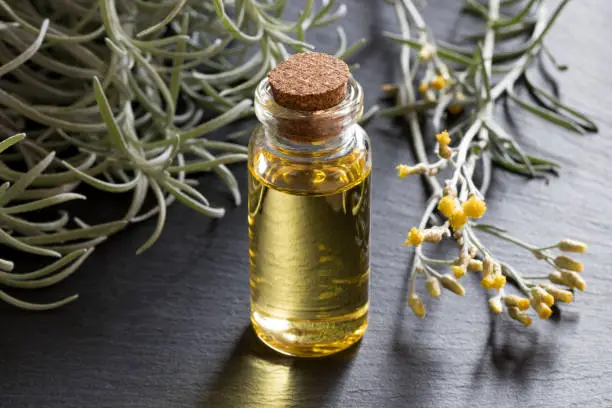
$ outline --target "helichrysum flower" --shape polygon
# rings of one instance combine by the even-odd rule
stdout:
[[[438,209],[445,217],[450,218],[455,209],[455,199],[453,196],[447,195],[443,197],[439,201],[438,205]]]
[[[455,277],[455,278],[459,279],[464,276],[466,272],[466,268],[462,265],[452,265],[451,268]]]
[[[548,319],[551,315],[552,311],[548,305],[538,299],[532,297],[530,301],[531,305],[538,314],[540,318],[544,319]]]
[[[587,245],[582,242],[569,239],[566,239],[559,242],[558,245],[559,250],[566,252],[579,253],[585,253],[587,249]]]
[[[438,279],[435,277],[431,276],[426,279],[426,280],[425,284],[426,288],[432,297],[438,298],[439,297],[441,293],[440,286]]]
[[[408,298],[408,303],[411,308],[416,315],[421,318],[425,316],[425,307],[420,297],[415,293],[411,293]]]
[[[544,289],[551,295],[553,296],[555,300],[566,303],[571,303],[573,300],[573,296],[572,292],[558,288],[554,286],[545,284],[539,285]]]
[[[467,223],[468,219],[468,218],[463,209],[459,208],[454,210],[449,218],[449,222],[452,229],[456,231],[457,230],[461,228]]]
[[[553,305],[555,300],[554,297],[545,290],[543,288],[535,286],[537,287],[531,287],[531,296],[536,300],[540,301],[550,307],[551,306]]]
[[[449,275],[443,275],[440,279],[440,281],[443,287],[461,296],[465,295],[465,290],[463,287],[453,276]]]
[[[483,269],[483,263],[479,260],[473,259],[469,261],[467,268],[468,271],[482,271]]]
[[[506,282],[507,281],[505,276],[500,274],[501,275],[497,275],[494,277],[492,287],[498,290],[502,289],[505,286]]]
[[[562,278],[566,285],[570,287],[579,289],[580,291],[584,291],[586,288],[586,283],[579,274],[573,271],[564,270],[560,272]]]
[[[420,93],[425,94],[429,88],[427,83],[425,82],[421,82],[419,86],[419,92],[422,92]]]
[[[435,78],[430,81],[430,84],[432,88],[438,91],[440,91],[446,87],[448,81],[442,76],[438,74]]]
[[[500,296],[497,296],[490,298],[488,302],[490,308],[494,313],[498,314],[502,313],[503,309],[503,308]]]
[[[527,314],[523,313],[516,307],[509,307],[508,310],[510,316],[521,323],[526,326],[530,326],[532,324],[532,320]]]
[[[581,262],[574,260],[574,259],[564,255],[559,255],[554,260],[555,265],[561,268],[577,272],[582,272],[583,268],[583,264]]]
[[[449,145],[451,141],[451,138],[449,134],[446,130],[445,130],[435,136],[439,144],[444,145]]]
[[[472,195],[469,199],[462,204],[462,207],[466,215],[472,218],[476,218],[477,219],[482,217],[485,213],[487,208],[485,201],[479,198],[475,195]]]
[[[423,232],[419,229],[415,227],[414,227],[409,231],[407,239],[404,244],[407,245],[420,246],[424,239],[424,235]]]
[[[529,309],[530,303],[529,299],[520,297],[515,295],[508,295],[503,297],[504,301],[504,302],[507,307],[515,307],[522,311]]]

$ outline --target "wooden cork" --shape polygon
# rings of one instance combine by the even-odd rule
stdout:
[[[322,53],[306,52],[296,54],[290,57],[268,73],[268,79],[275,102],[285,108],[302,111],[315,111],[328,109],[336,105],[343,100],[346,92],[349,75],[349,69],[346,63],[338,58]]]

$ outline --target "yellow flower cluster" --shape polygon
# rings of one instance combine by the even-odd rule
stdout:
[[[487,208],[484,200],[482,200],[475,195],[471,195],[469,199],[464,202],[461,207],[456,207],[456,200],[452,195],[447,195],[442,197],[438,204],[438,209],[444,216],[448,218],[451,228],[456,231],[463,227],[468,222],[468,217],[477,219],[483,217]]]
[[[439,242],[445,237],[450,235],[448,228],[436,226],[434,227],[423,230],[414,227],[409,231],[408,236],[404,244],[408,246],[412,245],[416,247],[420,245],[424,242]]]

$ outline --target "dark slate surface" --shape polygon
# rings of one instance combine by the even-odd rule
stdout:
[[[590,255],[585,258],[588,292],[562,311],[559,321],[537,322],[527,330],[502,317],[492,321],[486,308],[486,298],[475,277],[465,279],[469,296],[462,298],[445,294],[439,301],[427,300],[428,318],[420,321],[407,310],[405,296],[410,251],[401,245],[408,227],[417,222],[426,197],[419,179],[398,180],[393,165],[412,161],[407,132],[394,122],[380,118],[367,127],[374,144],[374,180],[371,326],[360,346],[327,360],[301,361],[278,357],[257,344],[248,328],[248,273],[245,205],[231,210],[224,219],[213,222],[177,205],[170,208],[166,230],[154,249],[139,257],[133,254],[155,226],[151,223],[135,226],[99,248],[80,272],[55,288],[27,295],[40,301],[79,291],[81,299],[72,306],[51,313],[29,314],[0,304],[0,407],[398,407],[612,407],[612,355],[608,346],[612,335],[612,309],[608,297],[612,288],[610,232],[612,225],[612,182],[608,173],[612,149],[612,81],[609,70],[612,65],[612,2],[601,0],[572,1],[550,36],[550,48],[572,68],[561,77],[563,100],[592,115],[601,126],[600,134],[580,137],[517,111],[512,115],[522,142],[532,151],[548,154],[563,163],[561,178],[546,182],[528,180],[495,170],[487,221],[509,227],[513,232],[536,243],[547,244],[559,237],[572,237],[590,242]],[[358,58],[362,67],[356,74],[372,103],[379,96],[378,84],[392,80],[397,59],[393,46],[377,34],[383,29],[398,31],[392,10],[381,1],[351,0],[345,25],[350,38],[365,35],[373,40]],[[439,36],[452,36],[457,13],[447,0],[430,1],[426,14]],[[516,248],[497,243],[493,247],[502,258],[530,273],[542,267]],[[230,196],[211,177],[205,188],[212,202],[230,205]],[[334,31],[323,31],[309,38],[321,44],[335,44]],[[93,209],[110,218],[113,206],[93,201]],[[236,166],[241,185],[245,187],[245,166]]]

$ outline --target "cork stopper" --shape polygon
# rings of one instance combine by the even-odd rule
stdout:
[[[290,57],[268,73],[268,79],[274,99],[277,104],[289,109],[304,111],[315,111],[328,109],[338,104],[345,97],[349,75],[349,69],[346,63],[338,58],[322,53],[306,52],[296,54]]]

